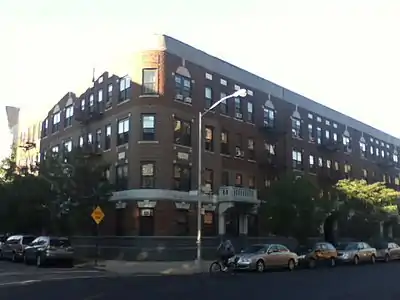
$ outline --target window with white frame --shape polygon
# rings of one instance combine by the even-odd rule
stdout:
[[[298,150],[294,149],[292,151],[292,165],[294,169],[302,169],[302,152]]]
[[[254,119],[253,104],[251,101],[248,101],[247,104],[247,121],[253,123],[254,123]]]
[[[314,142],[315,138],[314,135],[313,126],[312,124],[308,124],[308,138],[310,142]]]
[[[309,168],[312,172],[315,168],[315,160],[313,155],[309,155]]]
[[[211,107],[213,103],[213,95],[212,88],[210,87],[205,87],[205,107],[206,109]]]
[[[292,137],[300,138],[302,137],[301,130],[301,120],[297,118],[292,117],[291,119],[292,123]]]
[[[111,142],[112,128],[111,124],[107,124],[105,127],[105,137],[104,148],[105,150],[109,150],[111,147]]]
[[[72,126],[72,120],[74,111],[74,107],[72,105],[65,108],[65,112],[64,127],[67,127]]]
[[[145,141],[150,141],[155,140],[155,115],[153,114],[142,114],[141,118],[142,124],[142,140]]]
[[[91,94],[89,96],[89,109],[92,109],[94,105],[94,96],[95,95]]]
[[[80,136],[78,142],[79,147],[83,147],[84,143],[84,137],[82,136]]]
[[[125,101],[129,99],[129,93],[131,85],[131,80],[129,76],[125,76],[125,77],[120,78],[120,88],[119,92],[120,92],[118,101],[121,102]]]
[[[273,128],[275,127],[275,111],[270,108],[265,107],[263,108],[264,112],[263,120],[264,122],[264,127]]]
[[[48,132],[49,121],[48,118],[46,118],[43,123],[42,126],[41,137],[43,138],[47,136]]]
[[[51,152],[54,153],[59,153],[59,147],[57,144],[55,147],[54,145],[51,149]]]
[[[119,146],[125,144],[129,142],[129,129],[130,125],[129,118],[126,118],[119,120],[117,124],[117,146]]]
[[[103,91],[101,88],[98,92],[98,102],[102,102],[103,100]]]
[[[58,112],[53,115],[53,120],[52,133],[54,133],[60,130],[61,113],[59,112]]]
[[[228,114],[228,106],[226,100],[224,100],[220,103],[219,107],[220,105],[220,113],[226,115]],[[221,92],[220,95],[220,99],[222,99],[226,97],[228,95],[224,92]]]
[[[157,73],[157,69],[153,68],[147,68],[142,70],[142,94],[145,95],[157,95],[158,93],[158,86]]]
[[[72,140],[70,140],[65,142],[64,143],[64,151],[69,153],[70,152],[72,151]]]
[[[88,144],[93,144],[93,137],[92,133],[88,133],[87,136],[87,140]]]
[[[360,151],[361,156],[364,157],[366,156],[366,143],[364,141],[360,141],[359,143]]]
[[[175,78],[175,79],[176,100],[181,101],[185,101],[186,98],[191,97],[192,86],[191,79],[187,77],[177,74],[176,73]]]
[[[242,111],[242,102],[240,97],[236,97],[234,100],[235,109],[235,113],[234,117],[237,119],[241,119],[243,118]]]

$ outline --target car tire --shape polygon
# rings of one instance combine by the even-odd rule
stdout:
[[[260,273],[263,273],[265,270],[265,265],[263,260],[258,260],[256,263],[256,271]]]
[[[209,273],[212,274],[221,272],[222,268],[222,267],[220,263],[215,261],[216,262],[211,263],[210,267],[209,268]]]
[[[386,254],[384,258],[384,262],[386,262],[386,263],[390,261],[390,255],[388,254]]]
[[[43,267],[44,263],[42,259],[42,257],[39,253],[36,257],[36,267],[40,268]]]
[[[333,257],[331,257],[330,260],[330,267],[332,267],[332,268],[336,266],[336,259]]]
[[[314,259],[309,259],[308,264],[308,268],[310,269],[314,269],[316,266],[316,260]]]
[[[23,256],[23,261],[25,265],[29,265],[29,261],[26,255]]]
[[[66,267],[71,268],[75,267],[74,266],[74,262],[75,261],[71,260],[66,263]]]
[[[296,265],[294,259],[290,259],[288,262],[288,269],[289,271],[293,271],[294,270]]]
[[[360,264],[359,263],[359,259],[358,255],[355,255],[353,260],[353,264],[356,265]]]
[[[372,255],[370,260],[371,264],[375,264],[376,263],[376,259],[375,255]]]

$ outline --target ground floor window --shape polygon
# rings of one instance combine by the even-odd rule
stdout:
[[[239,215],[237,212],[233,211],[229,212],[227,212],[225,216],[225,229],[226,235],[231,236],[238,236],[239,234]]]
[[[249,214],[247,218],[248,220],[248,236],[253,236],[251,237],[259,236],[259,220],[258,215],[252,214],[250,216]]]
[[[176,227],[176,234],[179,236],[186,236],[190,234],[189,218],[189,214],[188,210],[179,209],[178,211],[177,209]]]
[[[139,209],[139,217],[138,215],[139,221],[139,235],[142,236],[153,236],[154,234],[154,209],[151,209],[145,208],[143,209]]]
[[[217,220],[215,212],[211,211],[205,211],[203,218],[203,235],[206,236],[213,236],[217,235],[218,231],[217,233],[218,220]]]
[[[122,236],[126,235],[125,224],[125,209],[116,209],[115,212],[115,235],[118,236]]]

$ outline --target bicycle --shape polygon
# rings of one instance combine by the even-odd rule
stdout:
[[[234,273],[237,268],[237,266],[235,262],[233,261],[228,262],[226,267],[225,269],[223,263],[221,260],[218,260],[214,261],[210,264],[209,271],[210,274],[221,273],[227,273],[231,274]]]

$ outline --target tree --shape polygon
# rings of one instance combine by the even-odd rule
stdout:
[[[261,209],[262,216],[264,225],[268,231],[274,234],[284,236],[291,236],[295,237],[301,241],[303,241],[308,237],[320,235],[320,228],[328,214],[332,209],[332,203],[325,195],[321,194],[318,188],[311,182],[305,178],[295,179],[289,176],[281,180],[273,182],[266,194],[266,200]]]
[[[108,181],[105,177],[105,171],[108,166],[100,157],[91,151],[87,151],[87,149],[75,148],[69,154],[64,153],[61,155],[51,155],[42,163],[40,171],[40,176],[50,183],[52,188],[56,195],[51,208],[52,219],[59,224],[58,230],[67,233],[77,232],[82,233],[82,229],[90,228],[93,223],[89,216],[96,205],[106,206],[113,190],[113,186]]]
[[[15,162],[14,156],[13,154],[8,158],[4,159],[1,166],[3,176],[0,185],[0,222],[2,230],[10,232],[27,232],[38,233],[49,224],[49,218],[46,210],[47,202],[52,198],[50,189],[48,183],[30,173],[24,168],[18,168]]]
[[[29,168],[18,168],[13,157],[7,158],[1,168],[3,175],[0,185],[0,225],[2,230],[10,232],[20,232],[62,234],[81,234],[88,231],[93,233],[90,227],[94,224],[90,217],[91,212],[96,205],[106,205],[113,189],[104,176],[104,171],[106,166],[101,157],[83,149],[73,149],[73,152],[48,155],[38,166],[39,176]]]
[[[362,238],[370,237],[378,233],[380,223],[390,221],[393,215],[397,213],[397,207],[396,202],[400,195],[399,192],[387,187],[384,182],[377,182],[369,185],[365,180],[353,180],[345,179],[338,182],[335,187],[342,195],[343,200],[339,210],[342,217],[342,222],[341,226],[346,228],[346,231],[354,236]]]

